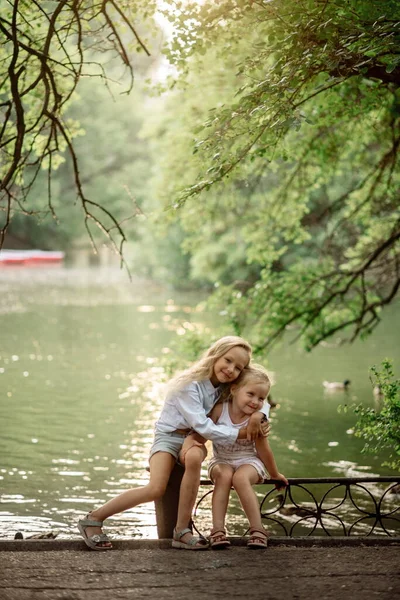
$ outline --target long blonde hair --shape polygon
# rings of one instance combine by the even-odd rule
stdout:
[[[244,349],[248,352],[250,362],[252,351],[250,344],[245,340],[238,336],[224,336],[212,344],[208,350],[204,353],[200,359],[187,369],[174,377],[168,386],[169,391],[177,391],[194,381],[199,381],[212,378],[213,370],[216,361],[233,348],[238,346]]]
[[[268,386],[268,390],[267,397],[269,393],[271,386],[271,382],[268,373],[264,367],[256,363],[250,363],[241,373],[236,381],[231,384],[230,387],[229,393],[226,398],[227,402],[232,400],[232,387],[235,386],[235,391],[239,389],[245,385],[250,382],[266,384]]]

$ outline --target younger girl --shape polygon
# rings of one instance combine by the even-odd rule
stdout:
[[[216,425],[207,415],[217,401],[224,387],[235,381],[243,370],[248,366],[251,356],[251,347],[244,339],[234,336],[226,336],[214,343],[197,363],[173,380],[159,419],[156,424],[154,441],[150,451],[150,480],[147,485],[126,491],[90,513],[78,522],[78,528],[86,544],[94,550],[107,550],[112,548],[110,540],[102,531],[103,520],[115,514],[127,510],[142,503],[152,501],[164,495],[169,478],[185,439],[189,432],[193,430],[205,438],[215,442],[233,444],[237,438],[247,438],[254,439],[259,435],[265,435],[270,427],[261,427],[261,419],[268,414],[268,408],[254,416],[245,428],[241,428],[231,425]],[[199,443],[197,448],[193,447],[187,457],[184,474],[181,485],[177,524],[174,534],[174,547],[193,550],[200,550],[208,547],[204,540],[193,537],[189,524],[199,485],[201,464],[205,457],[203,446]]]
[[[267,477],[282,481],[284,485],[288,485],[287,479],[278,471],[273,454],[266,438],[260,437],[255,442],[240,438],[232,444],[226,439],[213,441],[213,455],[208,468],[209,476],[215,485],[213,493],[212,506],[213,526],[210,537],[210,546],[215,549],[225,548],[230,545],[225,533],[225,520],[231,487],[236,490],[250,525],[250,536],[247,546],[255,549],[267,547],[267,534],[262,525],[258,500],[252,486],[263,481]],[[269,393],[270,381],[265,370],[257,365],[253,365],[243,370],[242,375],[230,388],[229,401],[215,405],[210,415],[211,419],[220,426],[239,428],[245,427],[253,414],[261,408]],[[203,441],[196,434],[192,434],[185,442],[183,459],[187,460],[190,450],[190,441]]]

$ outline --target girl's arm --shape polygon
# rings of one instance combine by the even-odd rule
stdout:
[[[216,425],[207,415],[204,405],[204,401],[199,392],[198,387],[194,384],[189,384],[186,388],[180,390],[174,399],[175,404],[178,411],[190,428],[195,431],[204,438],[217,442],[228,443],[233,443],[237,440],[238,432],[236,428],[225,425]]]
[[[251,415],[247,428],[247,439],[255,441],[258,437],[262,436],[266,437],[269,433],[269,425],[268,428],[267,433],[265,433],[265,423],[268,419],[269,415],[270,407],[269,403],[265,403],[261,410],[256,412]]]
[[[286,487],[289,483],[286,478],[283,474],[279,473],[272,450],[266,437],[258,437],[255,443],[257,452],[260,458],[264,464],[271,478],[282,481]]]
[[[188,450],[194,446],[204,445],[206,443],[207,439],[198,434],[198,433],[194,431],[186,437],[181,450],[179,457],[180,462],[185,465],[185,457]],[[215,405],[208,417],[215,423],[217,422],[222,412],[222,403],[218,403],[220,404]],[[205,449],[205,453],[207,454],[207,449]]]
[[[270,432],[270,423],[268,420],[264,419],[253,421],[251,416],[250,418],[247,427],[243,428],[239,430],[238,439],[245,439],[255,441],[260,437],[268,437]],[[261,413],[253,413],[256,414],[263,414]]]
[[[201,444],[204,445],[208,438],[205,438],[195,431],[192,431],[186,438],[183,444],[181,452],[180,457],[181,462],[184,463],[184,458],[187,452],[192,446]],[[215,425],[222,413],[223,406],[222,401],[214,406],[208,416]],[[237,439],[247,439],[247,427],[239,429],[238,437]],[[263,423],[263,434],[264,436],[269,434],[269,424]]]
[[[209,414],[209,418],[216,424],[222,412],[222,403],[218,403],[220,404],[215,405]],[[184,443],[185,446],[186,444],[186,440],[190,440],[190,439],[198,442],[199,443],[206,443],[207,439],[203,437],[196,432],[194,431],[188,435]]]
[[[208,417],[216,424],[222,412],[222,403],[217,403],[213,408]],[[205,438],[195,431],[188,435],[186,439],[188,440],[190,439],[204,444],[209,438]],[[263,437],[267,437],[269,434],[270,427],[268,422],[262,422],[260,432]],[[240,429],[238,434],[237,439],[248,439],[248,426]],[[258,413],[263,416],[263,413]],[[257,428],[257,435],[259,435]],[[184,444],[186,445],[186,440]]]

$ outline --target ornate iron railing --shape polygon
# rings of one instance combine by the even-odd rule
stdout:
[[[360,536],[364,537],[381,535],[393,537],[400,537],[400,477],[308,478],[289,479],[289,486],[280,491],[272,487],[262,498],[258,487],[257,492],[260,497],[260,511],[266,527],[273,535],[294,537],[315,536]],[[208,528],[210,520],[210,510],[206,500],[212,493],[212,489],[202,495],[196,506],[195,513],[195,528],[200,533],[205,534],[204,528]],[[235,520],[234,529],[242,531],[245,520],[241,518]],[[265,479],[263,486],[271,486],[276,482]],[[203,480],[200,485],[209,486],[213,484],[208,480]],[[232,514],[232,508],[227,521],[230,529]],[[236,516],[241,513],[241,508],[237,509]]]

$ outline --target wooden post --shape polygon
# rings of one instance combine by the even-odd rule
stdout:
[[[184,473],[184,469],[181,465],[177,463],[172,472],[164,496],[154,502],[155,506],[158,539],[173,538],[173,530],[176,524],[178,509],[180,487],[182,478]]]

